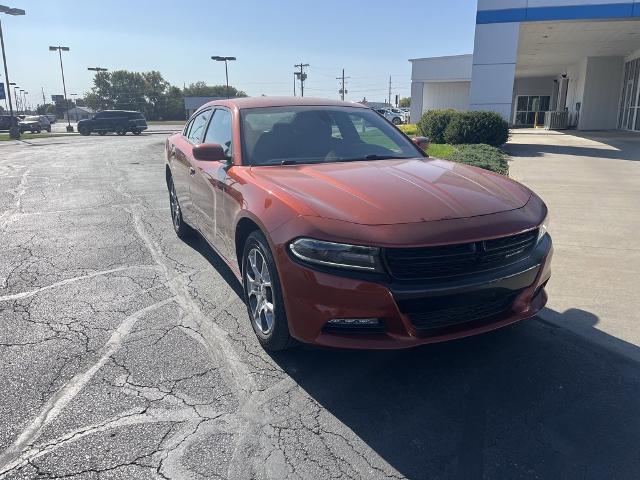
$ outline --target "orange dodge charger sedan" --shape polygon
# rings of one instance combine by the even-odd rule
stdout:
[[[282,350],[297,341],[332,347],[385,349],[408,347],[481,333],[533,316],[547,303],[544,288],[550,276],[552,242],[547,230],[547,207],[535,193],[509,178],[477,168],[430,158],[420,148],[427,138],[410,139],[387,120],[363,105],[322,99],[261,97],[213,101],[203,106],[190,118],[183,131],[170,136],[166,143],[166,176],[173,226],[179,238],[198,231],[233,270],[242,283],[250,321],[260,343],[268,350]]]

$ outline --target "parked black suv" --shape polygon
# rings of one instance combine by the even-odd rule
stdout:
[[[0,130],[4,130],[8,131],[10,129],[11,125],[11,116],[9,115],[0,115]],[[14,122],[17,127],[17,125],[20,120],[18,117],[14,116]]]
[[[109,132],[113,132],[124,136],[127,132],[131,132],[135,135],[139,135],[142,131],[147,129],[146,119],[142,113],[137,111],[111,110],[105,110],[96,113],[92,119],[80,120],[77,125],[78,132],[83,135],[89,135],[93,132],[103,135]]]

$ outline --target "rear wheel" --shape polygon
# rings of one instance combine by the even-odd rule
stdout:
[[[243,285],[248,312],[254,332],[264,349],[270,351],[277,351],[287,349],[295,343],[289,332],[286,314],[276,266],[270,248],[266,239],[260,231],[254,231],[249,236],[244,247],[242,265]]]
[[[177,236],[182,239],[187,238],[193,234],[193,231],[189,225],[184,222],[175,187],[172,178],[169,179],[169,187],[170,207],[173,226]]]
[[[394,125],[398,125],[402,124],[402,120],[398,117],[394,117],[392,120],[392,122]]]

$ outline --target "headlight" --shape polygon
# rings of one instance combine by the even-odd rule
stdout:
[[[290,249],[293,255],[304,262],[331,267],[369,271],[375,271],[379,272],[383,271],[379,256],[379,248],[336,243],[306,238],[301,238],[290,243]]]
[[[547,213],[543,221],[538,228],[539,228],[538,236],[537,241],[538,242],[541,240],[548,231],[549,221],[549,217]]]

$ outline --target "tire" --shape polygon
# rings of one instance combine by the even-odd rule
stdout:
[[[91,133],[91,131],[86,127],[81,127],[78,131],[81,135],[86,136],[90,135]]]
[[[106,135],[107,132],[105,131],[98,131],[97,133],[102,136]]]
[[[256,230],[249,235],[243,249],[242,266],[243,287],[246,305],[252,327],[262,347],[268,351],[280,351],[289,348],[296,343],[290,335],[277,269],[269,246],[265,237],[261,232]]]
[[[50,133],[51,133],[51,126],[47,127],[47,132]]]
[[[402,120],[398,117],[394,117],[392,120],[392,123],[397,126],[398,125],[402,124]]]
[[[126,135],[126,133],[127,133],[125,129],[120,129],[116,131],[117,135],[122,136]]]
[[[136,129],[137,130],[132,130],[132,133],[135,135],[140,135],[141,133],[141,131]]]
[[[173,227],[176,234],[179,238],[184,239],[191,237],[193,234],[193,229],[184,221],[172,177],[169,181],[169,192],[170,208]]]

